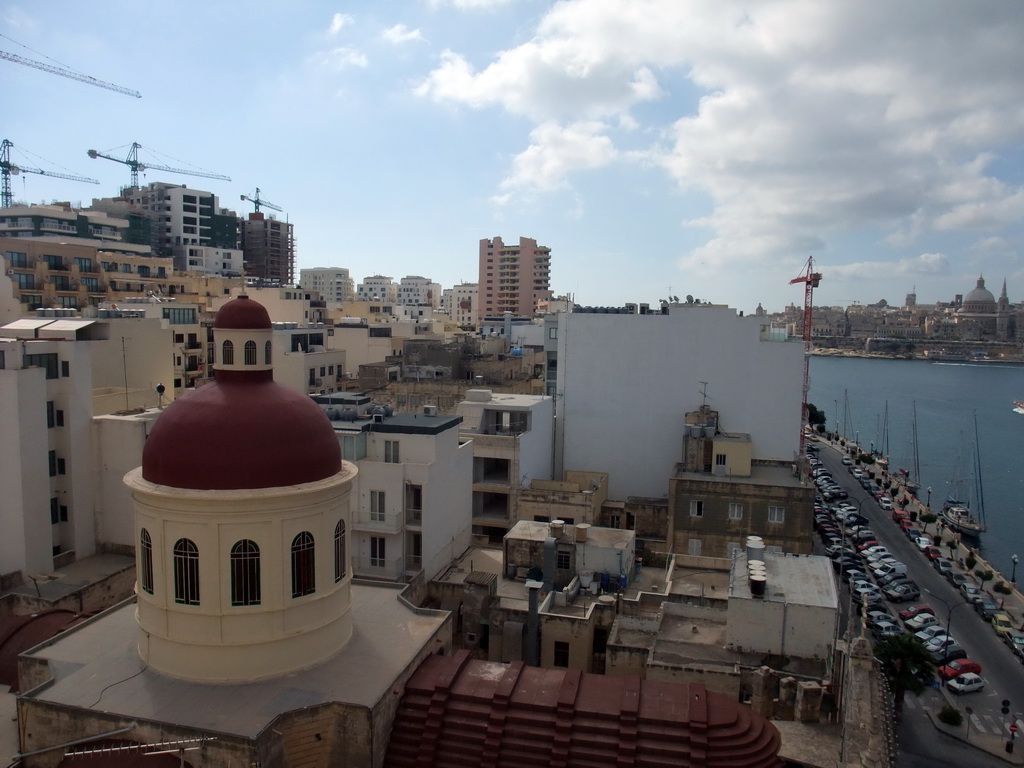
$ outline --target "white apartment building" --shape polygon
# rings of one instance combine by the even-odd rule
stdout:
[[[336,267],[322,267],[318,268],[301,269],[299,284],[304,290],[317,291],[326,302],[344,302],[351,301],[355,296],[355,287],[349,269]]]
[[[555,394],[558,405],[555,476],[566,470],[608,472],[610,498],[624,499],[630,496],[661,497],[667,495],[674,466],[681,458],[685,414],[705,403],[728,418],[721,430],[749,432],[753,459],[793,462],[798,456],[802,414],[803,346],[799,339],[787,339],[771,329],[769,319],[739,314],[729,307],[670,305],[664,314],[562,313],[548,318],[547,330],[557,343],[557,355],[547,360],[557,368]]]
[[[460,326],[475,326],[477,319],[478,291],[478,283],[463,283],[442,291],[442,307],[452,321]]]
[[[314,291],[288,287],[262,287],[255,285],[248,285],[243,288],[231,288],[229,294],[213,297],[211,301],[211,310],[215,313],[226,303],[242,294],[247,295],[264,306],[274,322],[291,322],[300,324],[323,323],[326,319],[326,304],[319,294]]]
[[[364,301],[375,301],[393,303],[397,302],[398,287],[390,276],[375,275],[366,277],[357,287],[357,298]]]
[[[199,273],[203,275],[220,275],[228,277],[241,276],[244,272],[243,255],[241,250],[237,249],[198,245],[189,245],[184,248],[184,271],[191,273]]]
[[[500,394],[484,389],[467,390],[466,399],[458,404],[457,413],[462,419],[460,432],[464,440],[472,440],[473,448],[472,502],[473,506],[473,534],[488,536],[491,543],[499,543],[517,519],[517,503],[519,490],[528,488],[533,479],[552,480],[554,422],[554,400],[547,396]]]
[[[327,334],[334,331],[321,323],[303,325],[287,322],[273,323],[273,340],[274,380],[291,389],[306,394],[326,394],[338,391],[345,376],[345,366],[346,354],[344,350],[327,348]]]
[[[48,316],[23,318],[0,328],[0,413],[4,413],[0,437],[0,486],[3,490],[0,519],[6,533],[0,545],[0,573],[28,576],[50,573],[64,563],[94,554],[100,531],[96,516],[106,508],[101,489],[113,470],[113,484],[119,484],[123,469],[142,454],[112,468],[110,462],[96,452],[97,440],[93,425],[93,416],[157,406],[161,401],[156,385],[172,380],[173,334],[165,320],[135,316],[93,319]],[[130,516],[129,527],[106,541],[131,543]],[[126,500],[122,491],[105,500],[115,507]],[[163,403],[174,399],[174,389],[167,383]]]
[[[314,398],[322,407],[326,407],[342,446],[342,457],[358,465],[357,494],[353,504],[352,562],[354,575],[402,582],[421,572],[431,580],[469,548],[471,541],[471,481],[473,469],[473,443],[459,435],[459,417],[441,415],[431,405],[416,413],[389,413],[383,406],[373,406],[368,395],[351,393]]]
[[[441,291],[441,286],[422,276],[408,276],[402,278],[397,289],[397,303],[406,306],[424,306],[435,308],[440,307]]]
[[[20,574],[22,581],[43,577],[75,558],[91,555],[95,550],[92,513],[93,487],[91,420],[93,403],[91,397],[92,361],[87,346],[70,340],[1,338],[0,343],[0,411],[3,415],[3,427],[0,431],[0,486],[3,490],[2,519],[4,534],[0,539],[0,572],[6,575]]]

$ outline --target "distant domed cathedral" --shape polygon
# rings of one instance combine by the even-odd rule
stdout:
[[[962,340],[1013,340],[1017,333],[1017,313],[1008,301],[1005,278],[998,301],[985,286],[984,276],[979,276],[975,287],[963,299],[957,314],[956,321]]]

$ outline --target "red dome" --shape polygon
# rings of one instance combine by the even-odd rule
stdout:
[[[215,317],[214,328],[227,329],[268,329],[272,327],[270,317],[264,306],[243,294],[223,305]]]
[[[341,471],[341,449],[327,416],[309,398],[273,382],[270,370],[255,372],[219,371],[216,380],[174,401],[157,419],[145,444],[142,460],[142,478],[155,484],[191,489],[214,490],[254,489],[295,485],[324,479]],[[226,309],[246,300],[241,299],[228,303],[218,314],[218,323]],[[267,315],[261,304],[250,302]]]

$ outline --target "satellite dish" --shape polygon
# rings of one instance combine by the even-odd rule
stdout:
[[[689,305],[690,304],[694,303],[694,299],[692,295],[687,295],[686,297],[686,301]]]

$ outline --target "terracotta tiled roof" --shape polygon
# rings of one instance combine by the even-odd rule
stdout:
[[[628,768],[699,766],[709,768],[778,768],[780,737],[774,726],[744,705],[707,690],[702,685],[643,680],[636,676],[604,676],[567,669],[545,669],[473,660],[464,650],[451,657],[431,656],[423,662],[408,683],[393,726],[386,764],[391,768],[476,767],[511,768]]]

